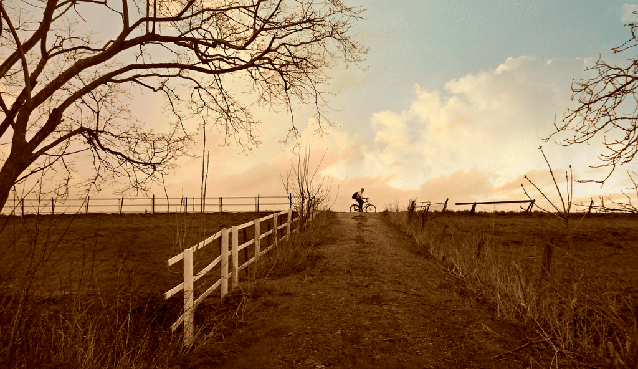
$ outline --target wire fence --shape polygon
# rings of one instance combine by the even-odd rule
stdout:
[[[488,201],[464,202],[456,202],[452,203],[447,199],[443,202],[438,202],[409,200],[414,202],[414,211],[437,212],[469,212],[470,214],[483,213],[511,213],[550,212],[562,212],[562,208],[558,208],[558,211],[547,201],[537,201],[536,199],[518,200]],[[620,204],[618,203],[595,205],[593,201],[589,204],[572,204],[571,213],[636,213],[638,210],[629,204]]]
[[[84,198],[14,198],[7,201],[0,214],[22,216],[38,214],[48,215],[61,214],[112,214],[141,213],[153,214],[160,213],[188,213],[280,211],[292,208],[294,197],[290,194],[278,196],[244,196],[212,197],[201,198],[197,197],[157,197],[153,195],[149,197],[120,197],[104,198],[88,196]]]

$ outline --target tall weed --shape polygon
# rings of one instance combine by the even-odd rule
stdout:
[[[595,272],[585,264],[579,265],[576,257],[572,253],[575,247],[558,247],[555,252],[560,254],[560,265],[555,265],[551,274],[545,273],[542,256],[544,250],[536,249],[534,256],[522,258],[515,249],[494,238],[496,228],[478,233],[462,232],[460,219],[468,216],[451,214],[431,217],[423,226],[418,216],[409,218],[409,211],[400,211],[397,206],[389,206],[387,215],[392,223],[411,236],[448,271],[463,279],[470,290],[474,291],[474,296],[482,299],[494,307],[501,317],[522,322],[538,332],[539,338],[544,340],[557,356],[592,364],[602,364],[620,368],[634,368],[638,366],[638,333],[635,309],[637,305],[636,296],[604,288],[614,282],[607,280],[608,276]]]

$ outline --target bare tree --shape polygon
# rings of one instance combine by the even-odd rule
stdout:
[[[606,148],[606,152],[598,156],[602,163],[591,168],[611,167],[605,179],[599,180],[582,180],[578,182],[594,182],[603,184],[615,170],[617,166],[628,163],[633,160],[638,150],[638,87],[638,57],[632,56],[626,65],[621,66],[607,64],[600,55],[594,66],[585,70],[595,73],[594,77],[574,82],[571,87],[572,91],[571,101],[576,102],[576,107],[565,112],[560,123],[554,122],[555,132],[545,139],[546,141],[558,133],[568,133],[572,136],[558,141],[558,143],[564,146],[587,142],[597,136],[602,136],[602,142]],[[614,54],[633,51],[638,44],[638,22],[625,24],[631,28],[631,38],[620,46],[612,49]]]
[[[241,83],[252,94],[256,103],[283,106],[292,113],[293,103],[310,101],[316,108],[319,124],[327,124],[321,113],[325,103],[321,87],[328,78],[323,72],[338,60],[349,63],[361,61],[367,51],[351,39],[348,31],[364,10],[347,6],[339,0],[38,0],[9,2],[0,0],[0,208],[4,205],[12,187],[33,175],[60,169],[69,179],[73,170],[71,155],[92,154],[96,179],[126,177],[130,188],[141,189],[161,177],[179,155],[186,153],[193,133],[184,122],[198,118],[198,129],[215,128],[225,134],[225,142],[236,142],[249,149],[259,143],[254,130],[258,121],[250,113],[248,103],[243,103],[236,97]],[[138,91],[154,93],[163,98],[173,119],[168,128],[134,119],[128,103]],[[102,33],[93,32],[86,15],[100,16]],[[291,133],[297,132],[292,122]]]
[[[315,178],[325,156],[325,152],[316,168],[312,171],[310,164],[310,149],[307,147],[302,156],[301,150],[297,152],[297,163],[292,163],[284,179],[282,175],[282,183],[286,192],[293,196],[294,206],[299,213],[302,225],[306,224],[306,220],[312,216],[316,211],[328,209],[330,206],[332,181],[326,181],[325,177],[322,177],[320,182]]]

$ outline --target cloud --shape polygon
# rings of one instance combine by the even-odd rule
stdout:
[[[406,199],[411,196],[434,201],[452,198],[456,201],[522,200],[526,198],[520,186],[526,174],[545,191],[553,191],[554,186],[542,155],[537,148],[541,145],[556,174],[559,184],[564,184],[564,171],[572,164],[575,179],[588,179],[591,172],[588,166],[593,164],[603,148],[597,143],[564,148],[551,142],[545,143],[539,138],[548,136],[553,130],[553,123],[571,104],[571,84],[573,79],[584,78],[583,69],[588,60],[582,58],[542,60],[533,56],[523,56],[516,58],[509,58],[496,68],[469,74],[448,82],[443,90],[427,90],[418,85],[414,86],[413,99],[408,109],[401,111],[379,111],[371,115],[368,129],[372,131],[369,140],[361,139],[353,149],[341,151],[343,158],[335,157],[323,172],[344,184],[353,182],[354,188],[357,177],[385,184],[374,186]],[[599,192],[601,187],[590,184],[577,184],[575,189],[589,193]],[[386,194],[378,194],[385,202],[390,200]]]
[[[638,11],[638,5],[636,4],[624,4],[621,9],[622,13],[621,16],[621,20],[624,24],[625,23],[631,22],[636,20],[636,15],[632,12],[634,12]]]
[[[426,200],[436,202],[440,202],[449,197],[461,202],[485,201],[494,195],[494,186],[490,183],[489,176],[485,173],[473,167],[470,171],[459,170],[448,176],[440,176],[426,181],[421,187],[419,191],[420,197]]]
[[[440,203],[449,197],[451,202],[460,202],[526,199],[520,187],[526,174],[545,191],[554,191],[545,162],[537,147],[541,144],[560,182],[564,186],[564,170],[572,164],[576,179],[600,174],[588,168],[602,151],[596,144],[565,148],[538,139],[550,135],[556,116],[560,117],[570,103],[572,79],[583,78],[582,69],[589,60],[584,58],[543,60],[533,56],[522,56],[509,58],[495,68],[465,75],[450,81],[440,91],[414,85],[410,104],[402,111],[382,110],[371,113],[363,125],[352,124],[348,130],[328,127],[323,135],[316,134],[317,124],[309,112],[295,112],[295,123],[300,130],[299,146],[312,149],[312,169],[316,168],[325,152],[317,178],[323,176],[332,181],[336,210],[347,210],[352,201],[351,193],[362,187],[381,211],[385,205],[398,201],[404,206],[411,197]],[[281,179],[295,159],[291,144],[285,145],[281,142],[291,124],[289,116],[264,109],[255,113],[263,123],[258,128],[262,146],[245,156],[237,146],[222,146],[222,135],[208,134],[207,148],[211,158],[208,179],[208,196],[245,196],[286,194]],[[201,157],[180,159],[175,174],[165,178],[170,197],[182,195],[199,196],[201,180]],[[600,192],[600,185],[578,184],[575,189],[576,196]],[[197,154],[201,153],[202,141],[200,136],[193,149]],[[163,193],[162,188],[154,188],[156,194]]]
[[[555,59],[550,63],[529,55],[517,58],[509,58],[495,69],[470,74],[448,82],[443,91],[427,90],[415,84],[413,101],[408,109],[400,112],[380,111],[372,115],[369,128],[373,131],[373,142],[360,142],[354,158],[347,158],[324,171],[340,179],[355,175],[387,178],[391,187],[415,190],[431,178],[473,168],[485,173],[498,173],[488,180],[494,184],[505,181],[530,169],[541,168],[544,164],[537,148],[542,142],[538,137],[550,134],[555,115],[561,115],[570,100],[572,79],[583,69],[582,59]]]

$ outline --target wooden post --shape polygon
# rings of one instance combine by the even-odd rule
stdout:
[[[289,208],[292,209],[292,195],[290,192],[289,197]]]
[[[255,198],[255,212],[259,212],[259,196],[258,194]]]
[[[119,210],[119,212],[120,216],[122,214],[123,204],[124,197],[122,197],[120,203]]]
[[[289,209],[288,211],[287,224],[287,228],[286,235],[289,239],[291,232],[292,212],[292,209]]]
[[[153,193],[152,198],[152,214],[155,214],[155,196]]]
[[[193,248],[188,248],[183,251],[184,282],[184,346],[190,347],[193,342],[195,329],[194,324],[194,294],[193,271]]]
[[[443,206],[442,212],[446,212],[445,211],[447,207],[447,205],[449,198],[447,199],[446,200],[444,204],[444,208]]]
[[[223,212],[222,201],[222,197],[219,197],[219,212],[221,213]]]
[[[470,214],[473,215],[475,214],[476,205],[478,204],[474,203],[472,206]]]
[[[85,214],[88,214],[89,204],[90,196],[87,195],[85,209]]]
[[[229,229],[222,229],[221,246],[221,295],[222,299],[228,292],[228,257],[229,259],[228,250],[228,245]]]
[[[409,200],[409,205],[407,211],[407,218],[408,224],[410,223],[413,215],[415,211],[416,204],[416,200]]]
[[[421,229],[423,229],[425,225],[426,220],[427,206],[423,209],[421,217]]]
[[[587,215],[590,215],[591,213],[592,208],[594,203],[593,200],[593,198],[591,198],[591,202],[587,212]]]
[[[254,244],[254,257],[256,262],[258,258],[260,253],[260,241],[261,237],[260,230],[260,220],[258,217],[254,222],[255,233]]]
[[[270,232],[271,230],[271,226],[272,222],[266,222],[267,226],[267,232]],[[269,235],[267,239],[267,247],[269,247],[272,243],[271,241],[270,243],[270,238],[272,238],[272,235]]]
[[[55,208],[54,201],[55,201],[54,198],[51,198],[51,203],[52,213],[50,214],[54,215],[55,211],[54,213]]]
[[[276,247],[278,243],[278,228],[277,230],[278,224],[278,219],[277,213],[274,213],[273,216],[273,221],[274,229],[273,227],[274,234],[274,238],[273,245]]]
[[[238,254],[238,227],[233,225],[232,230],[232,256],[231,254],[232,262],[232,270],[231,268],[232,276],[232,280],[231,289],[237,288],[238,282],[238,269],[239,265]]]
[[[188,212],[188,198],[187,197],[183,198],[184,200],[184,213],[187,214]]]

